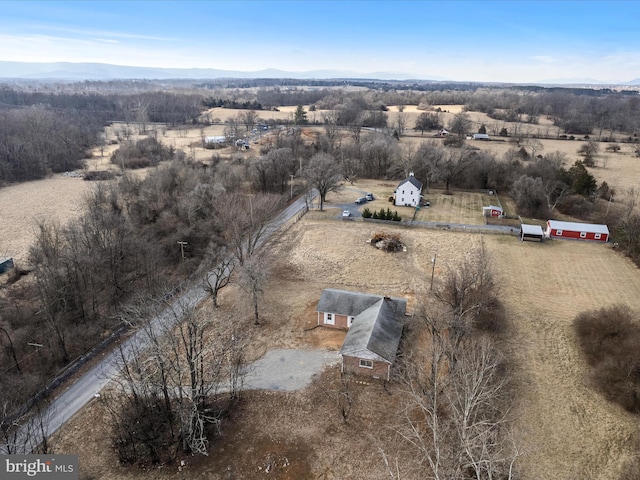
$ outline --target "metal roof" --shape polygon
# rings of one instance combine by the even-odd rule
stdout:
[[[521,228],[522,234],[529,235],[536,235],[543,236],[544,234],[542,227],[537,225],[523,224],[521,224]]]
[[[552,220],[548,220],[547,225],[552,229],[557,229],[571,231],[585,232],[589,232],[605,234],[609,235],[609,231],[607,226],[602,224],[592,224],[573,222],[568,222]]]

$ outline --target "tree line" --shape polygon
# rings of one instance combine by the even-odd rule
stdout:
[[[202,96],[193,94],[187,95],[168,92],[147,92],[135,95],[30,92],[19,89],[5,87],[0,89],[0,185],[44,178],[49,175],[83,167],[83,159],[90,156],[90,150],[100,143],[101,128],[112,121],[135,122],[160,122],[176,125],[196,122],[200,113]]]

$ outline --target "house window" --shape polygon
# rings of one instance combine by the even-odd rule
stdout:
[[[402,194],[406,193],[404,192],[406,191],[402,190]]]
[[[594,238],[594,239],[599,240],[601,239],[601,234],[599,233],[595,233]]]
[[[558,236],[562,236],[563,231],[561,229],[557,229],[559,230],[556,230],[556,235]]]
[[[333,325],[335,324],[335,320],[333,314],[331,313],[325,313],[324,323],[326,324]]]
[[[352,324],[355,318],[354,316],[348,316],[347,322],[347,326],[350,327],[351,327]]]
[[[587,233],[585,232],[580,232],[580,239],[581,237],[583,239],[587,237]]]
[[[373,367],[373,361],[369,360],[360,359],[359,364],[360,367],[363,368],[367,368],[372,369]]]

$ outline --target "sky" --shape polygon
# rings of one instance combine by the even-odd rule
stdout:
[[[625,82],[640,78],[640,1],[425,1],[313,1],[309,0],[263,1],[87,1],[14,1],[0,0],[0,61],[41,62],[93,62],[132,66],[176,68],[210,68],[228,70],[253,71],[271,68],[294,72],[329,70],[363,74],[385,72],[408,78],[462,81],[527,83],[578,80],[594,80],[613,83]]]

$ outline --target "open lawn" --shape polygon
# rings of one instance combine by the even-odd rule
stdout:
[[[640,310],[640,273],[632,263],[605,245],[569,241],[521,242],[512,237],[435,231],[388,226],[383,229],[400,235],[408,251],[390,254],[376,250],[366,242],[378,226],[356,222],[315,220],[310,216],[293,225],[273,247],[276,262],[262,300],[263,326],[252,327],[250,311],[244,314],[254,353],[284,347],[338,349],[343,333],[320,329],[304,331],[315,323],[315,305],[322,289],[330,287],[407,297],[409,311],[414,311],[418,298],[428,295],[432,255],[437,252],[436,283],[465,256],[483,247],[489,257],[512,330],[511,338],[505,343],[505,355],[513,360],[517,389],[513,404],[515,434],[522,452],[519,464],[523,479],[610,479],[634,453],[631,440],[637,431],[638,420],[603,399],[588,386],[586,365],[580,354],[570,324],[579,311],[622,301]],[[97,402],[70,421],[53,441],[57,452],[79,453],[82,478],[106,479],[153,478],[224,478],[228,471],[234,472],[234,478],[259,478],[271,462],[271,478],[287,479],[300,478],[384,478],[383,463],[367,435],[384,436],[379,426],[388,418],[386,412],[394,407],[394,383],[386,394],[377,386],[353,385],[356,396],[352,421],[343,426],[329,392],[335,391],[338,372],[334,366],[304,391],[289,394],[258,392],[247,394],[235,424],[226,427],[224,438],[213,446],[210,458],[187,459],[187,470],[178,475],[176,467],[154,468],[144,473],[120,467],[108,447],[107,434]],[[234,300],[244,305],[239,289],[228,289],[221,300],[228,309]]]
[[[499,281],[501,293],[513,330],[510,353],[516,364],[518,395],[513,411],[523,452],[521,463],[527,479],[616,479],[622,464],[637,455],[632,439],[638,435],[638,418],[626,413],[619,407],[606,401],[590,387],[587,378],[588,368],[579,350],[571,325],[573,318],[581,311],[599,308],[620,302],[640,311],[640,271],[628,259],[612,251],[609,246],[571,241],[548,241],[544,243],[521,243],[509,238],[485,236],[485,245],[492,258],[494,271]]]
[[[392,212],[396,210],[405,221],[414,218],[418,221],[456,223],[476,225],[485,225],[485,220],[482,214],[482,207],[497,204],[498,200],[496,196],[491,196],[486,192],[474,192],[453,190],[447,195],[443,189],[430,189],[429,193],[425,193],[424,200],[430,202],[430,207],[422,207],[417,213],[413,207],[396,206],[387,199],[392,196],[398,182],[363,179],[358,179],[352,184],[345,182],[341,191],[328,193],[324,209],[340,208],[344,204],[355,204],[355,200],[369,192],[373,193],[375,200],[357,206],[360,212],[368,207],[371,211],[390,208]],[[507,214],[515,214],[510,202],[506,202],[504,207]]]

